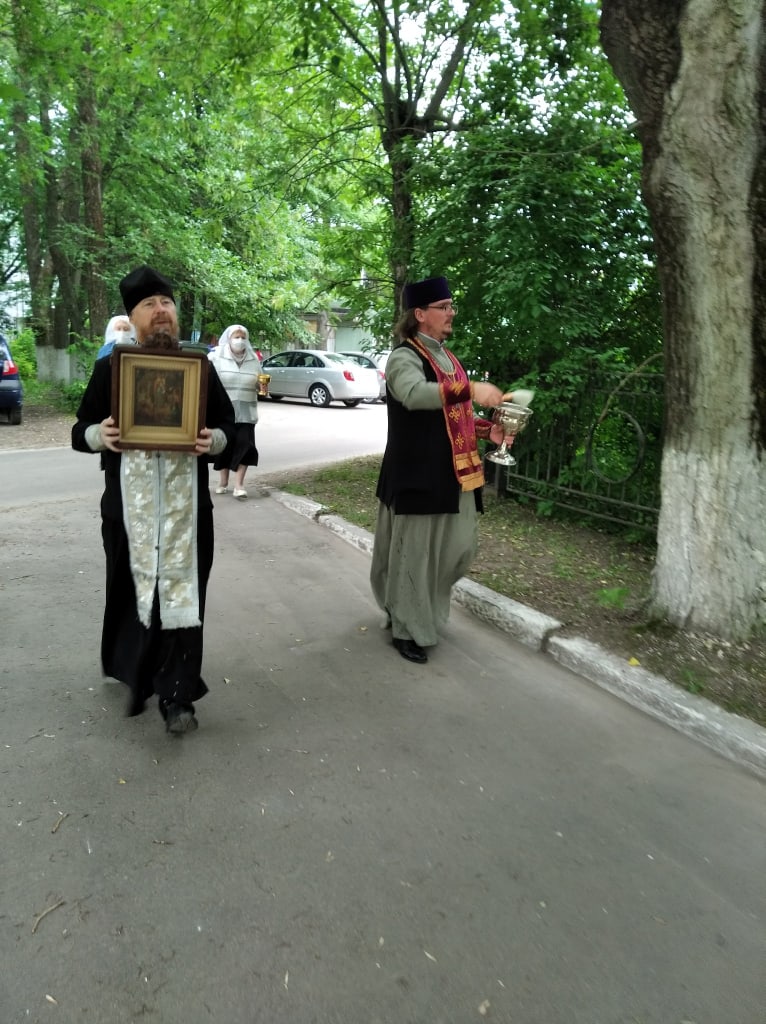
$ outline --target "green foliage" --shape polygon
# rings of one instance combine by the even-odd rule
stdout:
[[[65,411],[75,414],[79,406],[87,386],[87,380],[75,380],[68,384],[62,386],[60,390],[60,398],[59,405]]]
[[[681,673],[682,684],[689,693],[701,695],[705,692],[705,683],[699,678],[699,674],[695,671],[690,669],[683,669]]]
[[[58,408],[57,404],[57,400],[59,396],[59,387],[48,381],[41,382],[35,378],[24,383],[24,401],[27,406],[38,405],[44,405],[54,409]]]
[[[520,19],[525,35],[508,37],[482,76],[466,118],[476,126],[455,136],[454,145],[438,154],[420,152],[416,168],[418,216],[425,229],[418,234],[416,263],[420,273],[443,271],[450,276],[461,307],[455,341],[462,358],[500,384],[518,383],[523,374],[538,376],[561,359],[585,359],[588,354],[624,350],[635,363],[658,349],[661,337],[659,297],[647,215],[640,197],[641,152],[628,127],[628,106],[598,46],[592,4],[588,16],[566,16],[568,47],[577,42],[578,63],[563,74],[557,57],[562,51],[543,34],[548,19],[560,23],[565,5],[543,4]],[[547,7],[549,19],[539,16]]]
[[[13,358],[18,368],[20,377],[26,388],[27,384],[36,378],[37,370],[37,364],[34,335],[31,330],[25,329],[11,342]]]
[[[59,382],[43,381],[33,379],[24,384],[24,398],[25,404],[28,408],[33,406],[44,409],[52,409],[59,412],[74,413],[79,403],[79,398],[87,382],[81,381],[65,386]],[[66,392],[70,392],[68,396]]]
[[[596,599],[598,604],[603,607],[614,608],[622,610],[625,606],[626,600],[629,594],[629,587],[619,587],[603,588],[596,591]]]
[[[532,405],[533,417],[513,451],[519,464],[507,480],[508,492],[535,504],[538,516],[561,517],[567,508],[580,510],[594,519],[604,518],[606,530],[623,529],[626,522],[633,524],[633,539],[643,544],[656,530],[662,448],[663,382],[661,374],[651,372],[652,361],[638,368],[626,361],[627,354],[616,350],[598,355],[584,351],[560,360],[538,379],[527,382],[537,389]]]
[[[121,309],[117,281],[129,266],[146,261],[161,267],[177,284],[183,334],[195,328],[212,333],[235,321],[245,321],[259,333],[266,347],[281,347],[283,335],[301,331],[294,311],[308,304],[314,292],[315,245],[300,195],[291,193],[284,171],[287,146],[277,120],[264,118],[261,103],[286,94],[270,75],[285,74],[284,11],[278,20],[265,2],[222,6],[214,0],[190,7],[184,0],[172,0],[162,8],[123,0],[90,12],[59,5],[26,5],[18,16],[6,60],[24,82],[24,108],[11,126],[11,110],[0,111],[2,134],[29,149],[29,160],[10,159],[8,180],[15,182],[17,211],[27,195],[32,216],[38,216],[41,246],[56,248],[55,272],[68,310],[86,310],[88,298],[83,287],[83,243],[90,239],[78,184],[84,147],[95,141],[102,166],[104,241],[99,271],[106,285],[110,310]],[[83,131],[80,107],[86,81],[98,99],[97,127]],[[45,216],[43,169],[63,196],[56,222]],[[105,324],[88,322],[87,313],[81,324],[70,318],[70,330],[97,338]],[[56,111],[41,123],[39,109]],[[128,24],[131,45],[124,45]]]
[[[605,357],[629,367],[659,347],[659,306],[645,211],[639,199],[640,152],[629,127],[626,103],[597,45],[597,4],[591,0],[503,3],[486,0],[461,8],[430,1],[414,9],[381,5],[286,4],[277,19],[266,0],[224,6],[216,0],[170,0],[162,6],[120,0],[92,12],[36,1],[22,8],[0,52],[10,79],[24,82],[16,111],[0,109],[0,127],[18,151],[0,147],[0,164],[9,174],[0,189],[0,222],[5,208],[17,217],[26,197],[33,194],[46,266],[55,254],[49,299],[70,310],[69,335],[100,340],[104,324],[89,322],[82,253],[93,229],[83,220],[82,157],[95,136],[102,172],[104,242],[99,269],[113,313],[121,309],[117,282],[128,267],[146,260],[176,281],[182,336],[219,334],[228,323],[245,322],[259,347],[271,352],[307,339],[301,312],[339,306],[359,316],[381,349],[390,345],[396,275],[449,274],[461,306],[453,345],[471,370],[507,386],[535,387],[537,422],[566,413],[586,385],[588,360]],[[618,430],[608,420],[598,436],[612,472],[629,458]],[[97,98],[97,122],[85,129],[80,114],[86,81]],[[52,184],[62,197],[54,224],[44,217],[46,188]],[[77,350],[81,372],[90,368],[88,346]]]
[[[319,470],[312,474],[310,496],[323,506],[327,514],[337,513],[362,528],[374,531],[377,514],[377,500],[375,496],[380,466],[380,458],[376,456],[350,460]],[[283,485],[285,490],[300,495],[309,494],[303,481],[288,482]]]
[[[80,381],[87,381],[92,371],[101,342],[91,342],[88,338],[75,336],[68,348],[68,353],[74,357],[77,375]]]

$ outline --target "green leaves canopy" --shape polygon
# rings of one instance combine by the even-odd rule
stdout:
[[[245,321],[270,349],[301,332],[300,310],[345,305],[364,317],[382,345],[388,342],[396,291],[405,277],[448,273],[462,305],[456,338],[468,361],[505,381],[552,365],[572,352],[616,346],[640,357],[657,344],[656,288],[646,221],[638,195],[638,153],[619,90],[596,46],[593,2],[422,4],[389,2],[283,3],[170,0],[162,5],[113,0],[100,9],[12,1],[13,31],[0,52],[1,78],[13,99],[0,114],[6,145],[0,152],[12,186],[0,196],[11,222],[27,210],[41,243],[39,255],[27,251],[28,270],[45,294],[36,315],[56,304],[66,310],[69,329],[99,336],[103,324],[89,321],[84,281],[94,267],[112,310],[120,307],[116,284],[130,264],[154,262],[181,284],[183,327],[216,333],[229,322]],[[101,237],[89,212],[80,169],[86,152],[100,165]],[[84,96],[93,100],[96,115],[85,128],[80,115]]]

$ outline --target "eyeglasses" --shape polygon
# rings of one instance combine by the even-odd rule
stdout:
[[[451,303],[450,303],[440,305],[438,304],[430,304],[424,308],[433,308],[439,311],[447,313],[453,313],[453,314],[457,312],[457,306]]]

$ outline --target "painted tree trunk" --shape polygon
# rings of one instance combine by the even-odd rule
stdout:
[[[764,620],[766,573],[766,279],[766,239],[764,27],[764,0],[603,0],[602,33],[605,49],[637,116],[644,157],[644,195],[652,220],[663,295],[666,369],[665,432],[657,558],[650,604],[654,613],[683,628],[739,639]]]

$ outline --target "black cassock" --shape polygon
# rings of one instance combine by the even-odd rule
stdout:
[[[127,714],[140,714],[146,699],[154,693],[170,702],[191,703],[203,697],[208,689],[201,675],[203,648],[203,627],[161,629],[158,594],[156,588],[150,626],[146,628],[138,618],[135,589],[130,564],[128,539],[124,525],[120,478],[121,454],[106,450],[101,455],[105,478],[105,489],[101,500],[102,536],[106,559],[106,594],[101,646],[101,657],[104,674],[126,683],[132,692]],[[77,420],[72,429],[72,445],[75,450],[91,453],[84,436],[89,426],[100,423],[111,414],[111,361],[111,356],[97,361],[77,412]],[[200,622],[204,621],[206,588],[213,561],[214,544],[213,511],[209,490],[208,459],[197,457],[197,560]],[[208,376],[206,427],[223,429],[230,448],[235,432],[233,407],[212,365]]]

